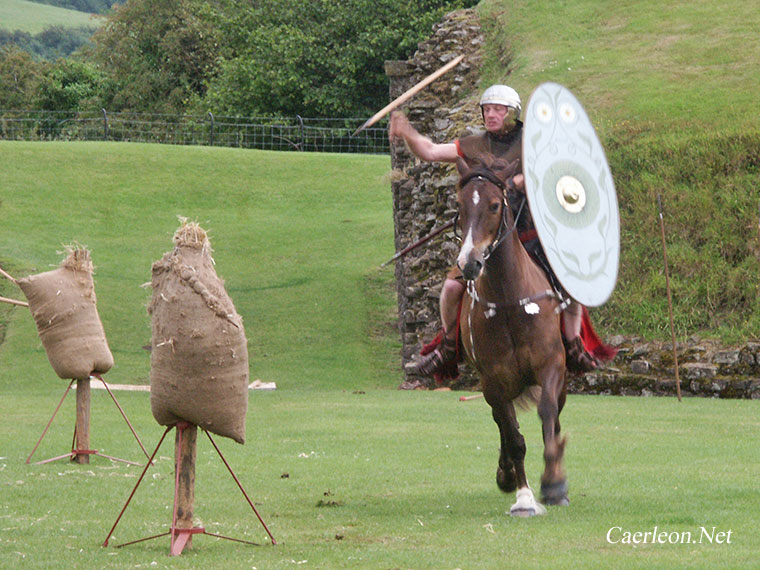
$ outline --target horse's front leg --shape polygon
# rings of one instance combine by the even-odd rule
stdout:
[[[492,408],[492,415],[499,428],[501,446],[496,478],[497,484],[501,490],[508,493],[516,490],[516,502],[510,509],[510,515],[515,516],[526,517],[543,514],[547,511],[541,504],[537,502],[528,484],[524,466],[524,461],[526,450],[524,438],[519,430],[519,425],[513,403],[503,398],[487,398]]]
[[[563,462],[566,439],[561,437],[559,416],[565,402],[566,394],[566,387],[564,370],[560,371],[555,369],[544,378],[541,399],[538,406],[538,413],[542,423],[545,469],[541,479],[541,491],[542,503],[550,505],[569,505],[568,489]]]

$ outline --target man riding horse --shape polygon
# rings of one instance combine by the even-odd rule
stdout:
[[[455,162],[461,157],[470,167],[489,156],[507,161],[522,160],[522,139],[523,123],[519,120],[522,108],[520,97],[512,87],[497,84],[486,89],[480,100],[481,115],[485,128],[484,132],[464,137],[448,143],[435,143],[414,128],[403,113],[395,112],[390,116],[389,137],[392,144],[403,140],[417,157],[428,162]],[[421,376],[433,376],[457,363],[457,319],[460,305],[466,286],[460,269],[456,265],[448,273],[441,292],[440,309],[442,328],[441,342],[436,348],[406,367],[408,373]],[[600,363],[584,346],[581,335],[584,306],[571,299],[562,314],[562,325],[568,371],[579,373],[593,371]],[[544,270],[555,288],[561,291],[561,286],[552,271],[534,228],[529,209],[524,207],[519,215],[518,228],[524,247]],[[517,208],[524,200],[525,183],[520,163],[515,174],[507,182],[508,193],[516,199],[510,199],[517,217]]]

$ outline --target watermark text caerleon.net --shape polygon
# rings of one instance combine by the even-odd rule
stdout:
[[[631,545],[650,544],[731,544],[732,536],[732,530],[719,530],[716,526],[708,527],[700,526],[696,531],[673,531],[663,530],[656,526],[650,530],[642,531],[633,531],[624,529],[619,526],[613,526],[607,531],[606,539],[609,544],[627,544]]]

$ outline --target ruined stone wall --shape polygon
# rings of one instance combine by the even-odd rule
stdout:
[[[387,61],[385,68],[390,81],[390,99],[394,99],[415,84],[461,54],[465,54],[464,61],[422,91],[401,108],[416,129],[437,143],[450,142],[468,134],[482,124],[477,103],[479,96],[478,80],[483,38],[477,14],[473,8],[450,13],[434,26],[431,38],[418,45],[418,50],[409,61]],[[453,219],[455,212],[455,185],[458,179],[455,166],[448,164],[432,164],[419,161],[402,143],[391,150],[392,182],[396,251],[401,250]],[[403,363],[409,362],[422,346],[433,338],[441,327],[438,306],[440,291],[448,268],[453,265],[458,248],[452,231],[446,231],[396,262],[396,276]],[[463,366],[462,382],[474,384],[472,376]]]
[[[671,396],[677,394],[675,366],[677,360],[682,397],[699,396],[703,397],[760,399],[760,343],[749,342],[736,346],[725,346],[713,340],[694,337],[685,342],[677,342],[674,360],[672,343],[652,342],[637,338],[626,338],[616,336],[609,339],[610,343],[618,347],[620,351],[614,361],[602,371],[571,379],[569,389],[570,393],[583,394],[633,395],[644,396]]]

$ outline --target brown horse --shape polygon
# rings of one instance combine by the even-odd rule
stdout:
[[[505,493],[517,490],[516,501],[509,512],[515,516],[529,516],[545,513],[545,508],[537,502],[528,484],[524,468],[526,446],[516,417],[515,404],[536,403],[543,430],[545,470],[541,478],[542,503],[567,506],[567,486],[563,466],[564,438],[560,438],[559,415],[566,400],[565,353],[560,330],[559,303],[543,271],[535,264],[521,244],[505,188],[505,182],[514,171],[516,164],[496,160],[471,168],[461,159],[457,165],[461,176],[458,192],[458,225],[463,241],[457,262],[468,284],[461,311],[461,337],[468,360],[479,373],[484,397],[492,409],[492,415],[499,428],[501,446],[497,472],[497,484]]]

